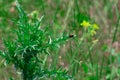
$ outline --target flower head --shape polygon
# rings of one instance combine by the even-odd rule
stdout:
[[[88,22],[84,20],[80,25],[87,28],[88,27],[92,25]]]

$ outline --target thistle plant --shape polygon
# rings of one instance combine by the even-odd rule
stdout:
[[[54,40],[48,35],[46,30],[42,30],[41,27],[41,21],[43,17],[39,18],[41,19],[34,18],[30,21],[28,16],[21,7],[18,3],[19,2],[16,2],[17,6],[16,5],[19,15],[19,20],[17,21],[18,29],[16,32],[18,38],[13,41],[8,41],[4,40],[5,50],[0,52],[0,56],[2,56],[7,64],[12,63],[15,67],[16,70],[21,72],[22,79],[25,80],[40,80],[44,78],[47,78],[54,77],[58,80],[72,80],[72,77],[68,75],[67,71],[66,70],[58,69],[54,69],[52,70],[44,68],[43,65],[44,65],[46,61],[40,58],[42,54],[49,55],[48,50],[50,47],[54,47],[59,43],[63,41],[65,41],[71,37],[67,36],[63,36]],[[35,18],[35,14],[33,14],[34,16]]]

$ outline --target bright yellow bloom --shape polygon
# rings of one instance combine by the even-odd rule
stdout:
[[[96,29],[100,29],[99,28],[97,24],[93,24],[93,29],[98,30]]]
[[[80,25],[87,28],[88,27],[92,25],[88,22],[84,20]]]

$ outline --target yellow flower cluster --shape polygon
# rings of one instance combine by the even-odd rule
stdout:
[[[87,29],[88,31],[92,36],[96,34],[96,30],[100,29],[99,28],[98,25],[94,23],[95,24],[91,24],[87,21],[83,20],[83,21],[80,25],[84,27],[86,31]]]

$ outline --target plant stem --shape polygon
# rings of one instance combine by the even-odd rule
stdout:
[[[120,18],[120,14],[117,21],[117,23],[115,29],[113,36],[112,43],[114,43],[116,39],[116,36],[118,29]]]
[[[101,79],[102,75],[103,65],[104,61],[104,57],[103,55],[102,62],[100,70],[100,75],[99,79]]]

